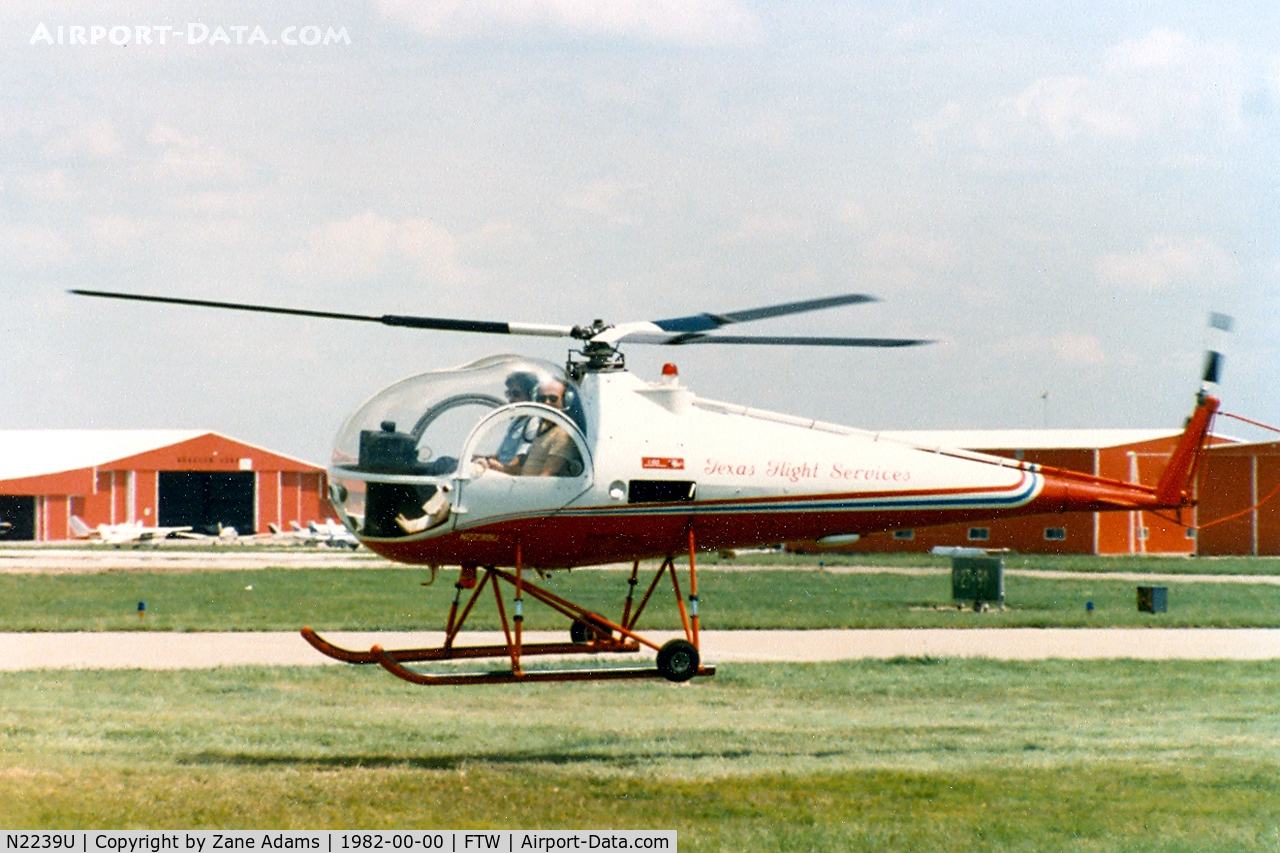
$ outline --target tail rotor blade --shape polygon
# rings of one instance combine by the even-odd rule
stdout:
[[[1205,365],[1202,377],[1202,383],[1207,384],[1219,384],[1221,368],[1223,363],[1223,356],[1218,352],[1210,350],[1206,354]]]
[[[1216,348],[1222,345],[1225,336],[1233,331],[1235,319],[1230,315],[1214,311],[1210,313],[1209,318],[1204,368],[1202,374],[1202,387],[1212,384],[1219,384],[1224,360],[1222,353]]]

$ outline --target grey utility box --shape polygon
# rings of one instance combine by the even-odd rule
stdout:
[[[1161,586],[1137,586],[1137,611],[1151,613],[1162,613],[1167,612],[1168,592],[1167,587]]]
[[[952,599],[962,602],[973,602],[974,610],[981,610],[985,604],[998,604],[1003,607],[1005,599],[1005,591],[1003,573],[1003,558],[992,556],[952,556]]]

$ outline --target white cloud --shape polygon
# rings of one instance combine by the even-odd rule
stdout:
[[[1105,94],[1096,80],[1077,76],[1061,76],[1037,79],[1006,103],[1023,122],[1045,129],[1055,140],[1065,140],[1082,133],[1089,133],[1106,138],[1115,138],[1131,141],[1138,139],[1140,131],[1135,116],[1121,104]]]
[[[1185,240],[1155,239],[1142,248],[1131,252],[1106,254],[1099,259],[1097,267],[1100,276],[1105,282],[1122,288],[1152,293],[1178,288],[1224,283],[1234,275],[1236,265],[1228,253],[1208,240],[1201,239]]]
[[[145,249],[146,245],[152,242],[151,238],[155,236],[155,222],[129,218],[118,214],[109,214],[104,216],[91,216],[86,219],[85,228],[95,250],[122,254],[126,254],[136,249]]]
[[[1158,28],[1141,38],[1124,41],[1111,48],[1100,68],[1090,75],[1042,78],[1033,82],[1006,103],[1026,122],[1042,127],[1058,139],[1084,135],[1135,141],[1167,133],[1183,133],[1196,130],[1232,134],[1242,129],[1242,103],[1248,75],[1238,50],[1227,44],[1198,41],[1185,34]]]
[[[0,223],[0,268],[12,271],[28,271],[59,266],[65,262],[68,256],[68,246],[61,233],[54,229],[40,224],[26,223]]]
[[[1171,145],[1188,144],[1202,152],[1206,144],[1238,140],[1247,126],[1244,116],[1246,100],[1268,69],[1253,67],[1239,48],[1228,42],[1203,40],[1168,29],[1154,29],[1143,37],[1112,44],[1094,66],[1032,79],[1016,91],[984,104],[950,101],[917,126],[924,142],[959,139],[985,150],[1023,150],[1038,139],[1058,144],[1090,141],[1148,145],[1159,144],[1163,151]]]
[[[382,14],[428,36],[471,37],[503,30],[549,27],[587,35],[621,36],[659,42],[693,45],[726,45],[753,41],[759,36],[758,26],[752,15],[734,0],[479,0],[470,3],[459,0],[420,4],[409,0],[378,0],[377,7]]]
[[[54,135],[45,146],[45,155],[53,160],[99,161],[113,159],[123,151],[123,144],[119,134],[112,122],[103,119],[78,122]]]
[[[596,217],[601,218],[615,225],[633,225],[633,215],[631,210],[634,206],[633,198],[636,191],[643,187],[639,182],[609,179],[589,182],[566,196],[563,203],[569,208]]]
[[[1186,64],[1196,52],[1196,45],[1187,35],[1159,27],[1142,38],[1128,40],[1117,45],[1108,52],[1108,65],[1117,70],[1140,69],[1165,67]]]
[[[732,228],[719,237],[722,243],[733,245],[754,245],[765,241],[804,242],[812,238],[813,224],[807,219],[783,213],[765,213],[763,214],[743,214],[734,219]]]
[[[145,140],[157,151],[152,170],[154,179],[164,182],[174,181],[205,184],[239,180],[245,176],[247,169],[242,161],[197,137],[187,134],[162,123],[156,123],[148,133]]]
[[[1025,335],[1006,342],[997,349],[1007,358],[1025,359],[1038,356],[1048,356],[1058,363],[1080,367],[1098,365],[1106,362],[1107,356],[1101,341],[1094,335],[1069,332],[1062,332],[1051,335]]]
[[[468,273],[459,260],[459,240],[446,229],[419,218],[396,222],[367,210],[346,219],[330,221],[310,229],[303,235],[301,247],[285,258],[285,268],[300,278],[318,278],[336,281],[370,279],[398,266],[408,266],[416,273],[429,274],[438,279],[454,282],[467,278]]]
[[[1060,361],[1078,365],[1092,365],[1101,364],[1106,361],[1106,355],[1100,342],[1096,336],[1066,333],[1051,336],[1046,342],[1048,347]]]
[[[40,205],[59,206],[75,200],[78,192],[75,181],[66,168],[57,168],[20,176],[15,181],[29,199]]]

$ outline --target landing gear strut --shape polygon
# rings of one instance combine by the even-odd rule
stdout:
[[[660,678],[679,683],[700,676],[714,676],[715,668],[701,665],[694,535],[689,531],[689,605],[686,609],[673,557],[664,560],[638,604],[635,600],[640,562],[634,562],[628,582],[629,588],[620,618],[615,622],[526,580],[517,545],[515,573],[494,567],[484,567],[480,581],[468,584],[465,570],[460,576],[445,628],[443,642],[440,646],[409,649],[385,649],[376,645],[366,651],[346,650],[327,641],[310,628],[302,628],[302,636],[319,651],[340,661],[362,664],[375,663],[410,683],[426,685]],[[636,626],[664,575],[669,576],[685,637],[671,640],[662,645],[636,632]],[[580,668],[525,671],[522,658],[532,655],[576,656],[639,652],[643,646],[656,652],[655,667],[623,667],[606,663]],[[523,635],[523,602],[525,594],[570,619],[570,643],[525,643]],[[459,646],[455,644],[470,614],[486,589],[491,589],[505,642],[494,645]],[[510,659],[510,668],[483,672],[424,672],[409,668],[406,664],[491,657]],[[514,590],[514,605],[510,615],[500,587],[504,583]],[[464,591],[470,592],[464,604]]]

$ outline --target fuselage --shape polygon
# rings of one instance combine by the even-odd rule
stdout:
[[[513,476],[467,463],[482,454],[486,423],[514,419],[521,407],[494,408],[467,436],[456,471],[430,477],[447,501],[446,516],[420,532],[374,535],[355,520],[356,533],[370,549],[401,562],[430,564],[521,565],[547,569],[614,562],[679,553],[690,548],[690,531],[698,549],[739,548],[1027,514],[1179,506],[1187,501],[1182,488],[1157,498],[1156,489],[956,449],[916,447],[875,433],[701,399],[671,378],[648,383],[625,371],[587,373],[578,389],[583,410],[578,422],[558,421],[578,444],[583,464],[571,474],[555,477]],[[350,476],[348,471],[332,470],[332,477]]]

